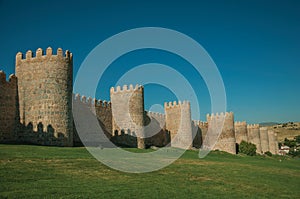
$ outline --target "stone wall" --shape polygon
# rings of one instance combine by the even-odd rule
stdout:
[[[116,89],[112,87],[110,91],[110,95],[112,106],[113,126],[112,124],[113,139],[117,144],[128,146],[142,148],[146,147],[145,141],[144,128],[145,123],[144,102],[144,90],[143,86],[137,85],[134,88],[133,85],[128,86],[124,85],[122,90],[120,86],[116,86]]]
[[[202,145],[203,139],[202,141],[203,137],[203,129],[201,129],[201,124],[204,122],[198,121],[194,121],[196,120],[192,121],[192,125],[193,139],[193,147],[198,148],[200,148]]]
[[[0,71],[0,142],[3,143],[11,142],[15,141],[16,137],[15,135],[16,133],[19,118],[18,117],[18,112],[17,105],[18,107],[17,85],[17,79],[15,75],[10,75],[7,83],[6,78],[6,74],[2,71]]]
[[[273,130],[267,130],[267,132],[269,140],[269,151],[273,154],[278,154],[278,144],[275,134]]]
[[[247,132],[248,142],[255,144],[257,149],[256,151],[257,153],[261,153],[262,150],[261,149],[260,132],[259,125],[257,124],[249,124],[251,125],[247,125]]]
[[[112,118],[111,103],[105,101],[93,99],[89,97],[87,98],[84,96],[80,96],[80,94],[75,94],[73,100],[73,106],[74,124],[76,128],[74,128],[74,132],[73,141],[75,146],[82,145],[82,141],[85,145],[92,146],[112,146],[109,142],[112,136]],[[77,129],[82,134],[78,135]]]
[[[236,154],[236,144],[244,140],[255,144],[259,153],[269,151],[274,154],[278,154],[278,142],[274,132],[265,128],[259,129],[259,125],[248,125],[244,122],[234,122],[234,113],[226,113],[207,115],[207,122],[191,121],[191,109],[189,101],[164,103],[165,114],[146,112],[144,108],[144,87],[137,85],[135,87],[124,85],[123,89],[119,86],[110,90],[111,103],[78,95],[74,96],[75,102],[80,105],[78,111],[89,117],[81,124],[86,129],[91,129],[86,138],[98,142],[92,139],[98,136],[98,132],[90,126],[90,118],[95,119],[95,123],[100,125],[104,131],[105,139],[99,136],[98,140],[107,142],[110,140],[118,145],[142,148],[153,146],[170,146],[182,148],[188,148],[193,146],[198,148],[202,146],[206,149],[215,144],[214,149]],[[37,49],[34,57],[32,51],[27,51],[25,59],[21,53],[16,54],[16,76],[11,75],[7,82],[5,73],[0,70],[0,142],[16,142],[46,145],[69,146],[76,145],[81,142],[80,138],[75,129],[72,114],[72,77],[73,63],[72,54],[67,50],[64,56],[62,49],[58,48],[55,56],[50,46],[44,55],[42,49]],[[222,130],[220,137],[216,130],[221,124]]]
[[[59,48],[56,55],[52,55],[52,50],[49,46],[46,51],[46,55],[43,54],[43,50],[38,48],[34,57],[32,51],[27,51],[25,60],[21,52],[16,55],[16,75],[18,78],[18,90],[20,114],[20,122],[27,130],[24,131],[23,135],[18,135],[19,137],[23,137],[24,141],[29,141],[38,144],[56,145],[67,146],[72,146],[73,142],[73,121],[71,112],[72,110],[72,73],[73,67],[72,54],[67,50],[63,56],[63,51]],[[40,139],[31,139],[34,137],[40,137],[47,139],[40,143]],[[36,133],[40,132],[42,135],[34,135],[34,131]],[[41,133],[46,133],[49,132],[49,135],[44,135]],[[31,136],[27,135],[28,133],[33,135]]]
[[[170,132],[171,144],[172,147],[183,148],[188,148],[192,147],[193,140],[192,129],[191,111],[190,106],[190,102],[187,101],[179,102],[174,101],[174,102],[165,103],[164,106],[166,117],[166,129]]]
[[[235,127],[235,131],[236,143],[239,144],[242,142],[240,141],[246,141],[246,142],[248,141],[247,134],[247,124],[244,120],[243,122],[235,122],[234,127]]]
[[[216,144],[214,146],[213,150],[218,150],[225,151],[232,154],[236,154],[236,143],[234,127],[234,115],[231,111],[230,113],[226,112],[224,115],[224,113],[207,115],[208,129],[208,133],[211,133],[210,134],[206,136],[211,136],[211,138],[208,138],[208,143],[211,145],[215,140],[217,138]],[[222,131],[220,135],[216,137],[216,129],[222,127]],[[222,126],[222,121],[224,121],[223,125]]]
[[[260,127],[260,133],[261,149],[262,153],[264,153],[268,151],[269,151],[269,140],[268,131],[267,127]]]
[[[147,137],[146,141],[146,145],[147,147],[151,146],[155,146],[160,147],[166,146],[170,144],[170,135],[168,131],[166,129],[166,119],[165,121],[166,116],[164,114],[152,112],[146,112],[145,122],[145,126],[144,131],[146,137]]]

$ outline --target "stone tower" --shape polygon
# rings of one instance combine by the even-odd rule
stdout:
[[[56,139],[49,140],[48,144],[51,145],[72,146],[73,142],[73,133],[72,104],[72,70],[73,66],[72,55],[69,51],[66,51],[64,56],[62,49],[58,47],[56,55],[52,54],[52,49],[49,47],[44,55],[42,48],[38,48],[34,57],[32,51],[27,51],[25,59],[20,51],[16,56],[16,75],[18,78],[18,90],[20,114],[20,122],[25,126],[31,125],[34,132],[39,131],[46,132],[50,127]]]
[[[144,90],[143,86],[137,85],[134,88],[132,84],[131,86],[124,85],[122,90],[120,86],[116,86],[116,89],[112,87],[110,90],[110,96],[112,107],[113,126],[112,124],[113,132],[113,136],[123,136],[123,134],[128,134],[128,135],[136,137],[137,141],[137,147],[142,149],[146,147],[145,144],[144,126],[145,122],[144,107]]]
[[[174,101],[174,102],[165,103],[164,106],[166,117],[166,129],[170,132],[171,144],[172,147],[183,148],[189,148],[191,147],[193,142],[192,127],[191,113],[190,102],[187,101],[179,102]]]
[[[247,142],[248,141],[247,136],[247,124],[244,120],[243,122],[235,122],[234,127],[235,127],[235,131],[236,143],[239,144],[240,144],[242,140]]]
[[[277,154],[278,152],[278,144],[276,139],[277,139],[273,130],[267,130],[267,132],[269,139],[269,151],[273,154]]]
[[[15,75],[11,75],[9,76],[9,80],[7,83],[6,78],[6,74],[2,71],[0,71],[0,125],[0,142],[4,143],[7,142],[11,142],[15,140],[15,135],[19,120],[17,105],[18,107],[17,101],[18,99],[17,94],[17,79]]]
[[[256,151],[257,153],[261,153],[262,150],[261,149],[260,132],[259,125],[257,124],[253,124],[251,125],[247,125],[247,132],[248,138],[248,142],[250,142],[256,145],[257,150]]]
[[[264,153],[268,151],[269,151],[269,144],[268,131],[267,127],[260,127],[260,135],[261,147],[262,153]]]
[[[207,137],[208,143],[212,144],[214,142],[216,143],[213,149],[218,150],[225,151],[232,154],[236,154],[236,143],[234,127],[234,116],[233,112],[229,112],[224,113],[207,115],[208,129],[208,133],[211,132],[213,136],[211,138]],[[223,119],[224,119],[224,124],[222,130],[222,131],[218,138],[217,137],[214,132],[216,128],[221,127],[220,124]],[[217,138],[217,140],[213,140],[216,139]],[[206,142],[205,139],[204,142]]]

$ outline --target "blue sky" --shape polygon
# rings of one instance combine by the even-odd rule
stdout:
[[[220,1],[112,1],[85,1],[77,4],[73,1],[24,1],[16,2],[5,0],[0,0],[0,25],[1,29],[0,44],[0,69],[4,70],[7,74],[14,73],[15,55],[19,50],[24,53],[28,50],[34,50],[40,47],[45,49],[49,46],[55,49],[61,46],[64,50],[68,49],[74,54],[74,77],[82,62],[92,49],[110,36],[129,29],[150,26],[167,28],[182,32],[200,43],[210,55],[218,67],[223,79],[227,96],[227,110],[235,113],[236,120],[245,120],[250,123],[273,121],[275,122],[300,121],[300,94],[299,90],[300,82],[300,1]],[[201,78],[194,73],[190,65],[174,54],[162,51],[149,49],[132,52],[122,56],[114,62],[106,72],[104,77],[99,83],[96,97],[109,100],[109,89],[123,73],[137,65],[154,62],[165,64],[171,66],[183,74],[196,88],[201,108],[201,119],[205,120],[205,114],[210,112],[210,103],[209,94],[205,85]],[[161,104],[165,101],[174,101],[175,96],[165,88],[155,85],[145,86],[145,105],[147,109],[154,104]]]

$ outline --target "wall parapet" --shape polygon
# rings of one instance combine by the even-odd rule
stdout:
[[[16,85],[17,81],[17,76],[16,78],[15,74],[11,74],[9,77],[8,81],[6,81],[6,73],[4,71],[0,70],[0,84],[4,84],[2,85],[7,84]]]
[[[247,125],[246,121],[235,121],[234,125],[237,126],[246,126]]]
[[[213,113],[209,114],[206,115],[207,121],[209,121],[209,119],[216,119],[222,117],[226,117],[226,118],[230,117],[233,118],[234,114],[233,112],[224,112],[226,113],[222,112],[218,113],[217,111],[217,113]]]
[[[73,94],[73,100],[76,100],[74,101],[80,102],[84,104],[91,105],[95,105],[95,107],[111,107],[111,103],[110,101],[102,100],[98,100],[94,98],[84,96],[83,94],[81,97],[81,95],[77,93],[78,94]]]
[[[164,107],[169,109],[170,108],[174,108],[184,106],[190,106],[190,102],[186,100],[182,101],[183,102],[179,101],[167,102],[164,103]]]
[[[165,118],[165,114],[160,113],[156,112],[146,111],[147,115],[150,117],[159,118],[164,119]]]
[[[259,128],[259,124],[248,124],[247,127],[248,128],[250,129]]]
[[[51,47],[49,47],[46,49],[46,53],[45,54],[42,48],[38,48],[35,53],[35,56],[31,50],[28,50],[25,54],[25,58],[22,52],[18,52],[16,55],[16,62],[17,64],[22,61],[32,61],[36,59],[47,59],[51,57],[52,58],[56,57],[57,58],[65,58],[69,60],[72,60],[73,56],[71,52],[68,50],[65,51],[65,55],[63,52],[62,48],[58,48],[56,54],[53,54],[53,51]]]
[[[208,124],[208,122],[206,122],[198,120],[192,120],[193,125],[196,126],[207,126]]]
[[[138,84],[137,83],[134,87],[131,83],[128,88],[128,85],[123,85],[122,89],[121,86],[113,87],[110,88],[110,93],[112,94],[121,93],[128,92],[137,91],[137,90],[141,91],[143,90],[143,86]]]

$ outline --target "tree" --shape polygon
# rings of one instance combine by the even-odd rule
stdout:
[[[250,156],[254,156],[256,153],[256,145],[251,143],[245,142],[247,141],[242,141],[239,146],[239,153],[242,153]]]
[[[284,143],[284,145],[291,147],[289,148],[294,148],[296,145],[296,140],[290,140],[287,138],[285,138]]]
[[[295,139],[298,144],[300,144],[300,135],[296,136],[295,135]]]

